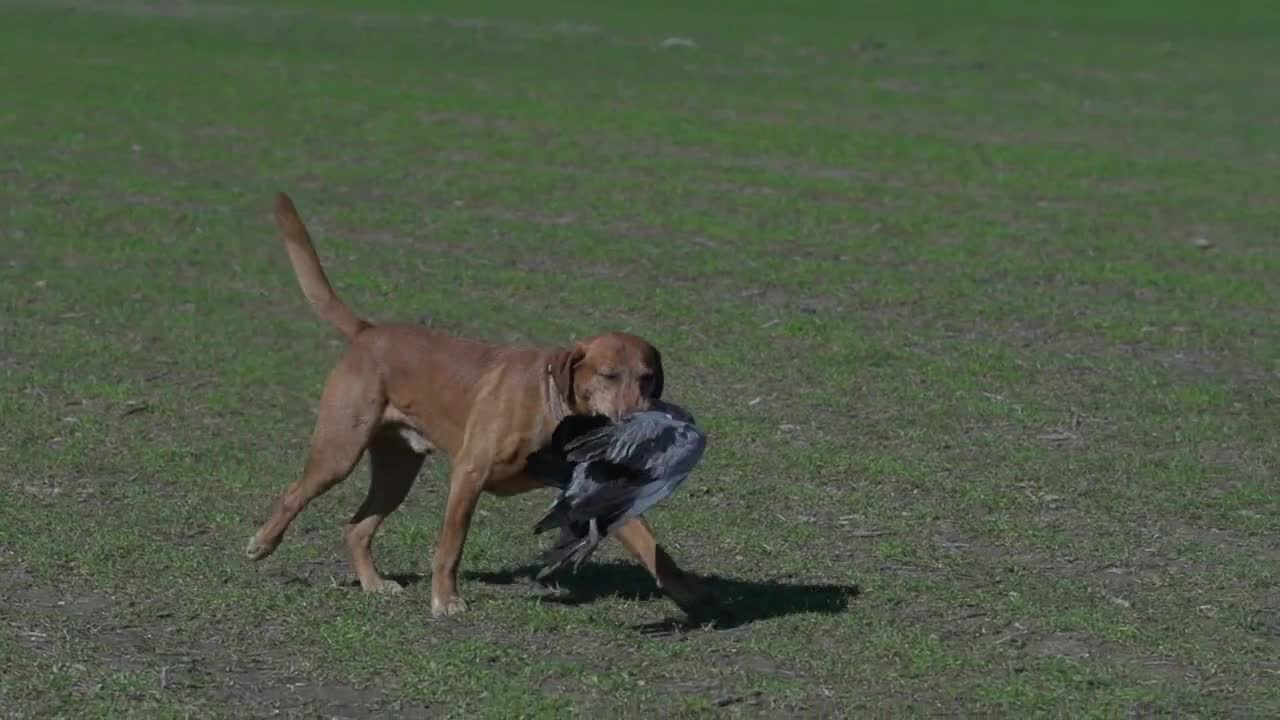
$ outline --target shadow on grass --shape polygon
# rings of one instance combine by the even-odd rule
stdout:
[[[675,632],[696,628],[731,629],[766,619],[804,613],[834,614],[846,611],[850,600],[861,593],[856,585],[790,583],[783,581],[754,581],[691,573],[691,577],[700,584],[704,599],[696,609],[685,609],[686,617],[644,625],[636,628],[647,633]],[[543,598],[543,602],[575,606],[613,597],[629,600],[648,600],[663,596],[649,574],[638,566],[628,563],[587,564],[577,572],[562,572],[551,578],[549,585],[563,589],[564,593]],[[463,577],[480,582],[503,585],[534,582],[533,577],[541,566],[527,565],[508,570],[489,572],[465,572]]]

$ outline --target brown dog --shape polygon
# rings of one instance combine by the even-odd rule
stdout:
[[[431,612],[436,616],[455,614],[467,607],[457,591],[457,575],[470,522],[481,492],[507,496],[544,486],[524,473],[527,455],[546,444],[558,422],[569,414],[603,414],[615,419],[644,408],[663,393],[663,370],[658,350],[639,338],[621,333],[605,334],[563,349],[493,345],[448,335],[414,324],[376,326],[356,316],[333,292],[304,225],[288,195],[276,196],[275,220],[302,291],[315,312],[341,331],[351,347],[328,375],[303,475],[279,496],[270,517],[250,540],[246,553],[251,560],[264,559],[276,549],[289,525],[308,503],[347,477],[367,449],[370,456],[371,480],[367,497],[345,528],[345,542],[364,591],[399,591],[400,585],[379,575],[370,550],[378,526],[403,502],[428,452],[437,447],[449,455],[452,469],[445,517],[433,563]],[[655,540],[644,519],[636,519],[615,532],[620,542],[645,566],[665,592],[683,607],[697,599],[692,584]]]

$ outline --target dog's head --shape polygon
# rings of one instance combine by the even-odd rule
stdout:
[[[614,332],[584,340],[561,352],[552,363],[551,371],[570,414],[586,415],[599,414],[616,421],[631,413],[648,409],[651,401],[661,398],[664,376],[660,353],[649,343],[638,337],[623,333]]]

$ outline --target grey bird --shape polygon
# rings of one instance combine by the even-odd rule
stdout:
[[[604,416],[569,416],[554,431],[551,444],[529,456],[527,470],[531,476],[562,490],[545,515],[534,525],[535,534],[558,526],[561,532],[554,546],[543,554],[544,567],[537,575],[541,580],[571,562],[575,569],[590,556],[607,533],[631,519],[638,517],[673,493],[684,482],[703,455],[707,436],[695,426],[693,418],[684,408],[656,400],[649,410],[634,413],[613,424]]]

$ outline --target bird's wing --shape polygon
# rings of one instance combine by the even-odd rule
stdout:
[[[644,476],[646,480],[666,477],[675,473],[687,473],[700,458],[705,448],[705,435],[692,424],[671,418],[657,411],[648,411],[632,415],[618,423],[603,427],[581,436],[566,446],[566,458],[574,462],[604,461],[618,464]]]
[[[566,445],[566,455],[571,461],[584,462],[603,460],[630,466],[630,460],[643,455],[654,447],[663,445],[669,438],[668,434],[675,422],[658,412],[646,411],[631,415],[621,421],[581,435]]]
[[[608,517],[605,523],[606,532],[611,532],[617,527],[628,520],[643,515],[651,508],[672,494],[680,483],[658,480],[634,487],[621,511]]]
[[[575,521],[613,514],[628,506],[638,487],[631,480],[634,474],[621,466],[603,461],[579,464],[574,470],[574,482],[564,491],[564,499],[569,507],[568,516]]]

